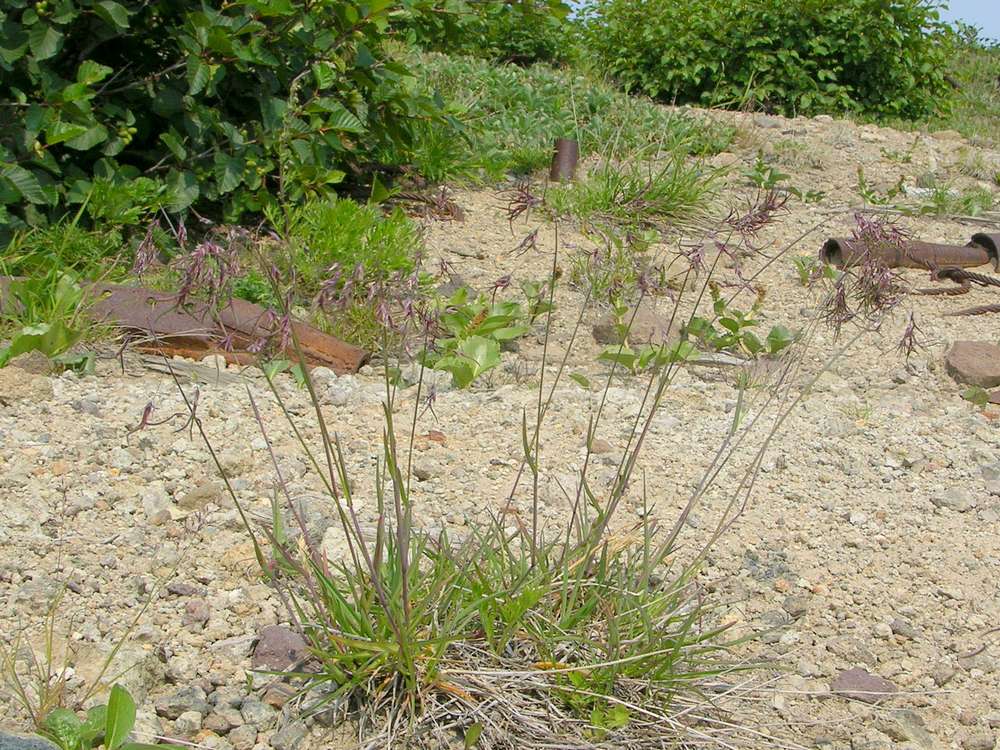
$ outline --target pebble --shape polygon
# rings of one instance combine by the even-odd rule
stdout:
[[[305,722],[295,721],[283,727],[274,733],[271,737],[271,745],[274,750],[297,750],[297,749],[308,732]]]
[[[235,750],[251,750],[255,745],[257,739],[258,731],[255,726],[248,724],[244,724],[231,730],[227,736],[228,740]]]
[[[181,713],[174,721],[174,727],[177,732],[183,736],[190,736],[199,731],[202,727],[202,714],[194,710]]]
[[[172,694],[155,701],[156,714],[175,721],[181,714],[189,712],[196,712],[202,715],[207,715],[211,710],[206,698],[205,690],[192,684],[181,688]]]

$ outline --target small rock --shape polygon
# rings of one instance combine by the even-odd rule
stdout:
[[[360,389],[360,385],[355,377],[350,375],[345,375],[330,383],[327,388],[321,399],[325,403],[340,407],[346,405],[355,395]]]
[[[984,717],[985,724],[991,728],[996,729],[1000,729],[1000,712],[991,712]]]
[[[919,633],[913,625],[906,620],[901,618],[894,618],[890,624],[891,630],[894,634],[913,640],[918,639]]]
[[[274,750],[296,750],[308,732],[305,722],[297,721],[289,724],[283,727],[272,735],[271,740],[271,745]]]
[[[590,448],[592,453],[596,455],[601,455],[609,453],[613,450],[612,445],[607,440],[600,438],[594,438],[591,442]]]
[[[932,132],[930,135],[937,140],[954,141],[959,141],[963,139],[962,134],[953,129],[943,129]]]
[[[798,619],[805,615],[808,611],[810,602],[809,597],[802,595],[791,595],[786,597],[782,604],[782,608],[794,619]]]
[[[256,742],[258,731],[255,727],[249,724],[244,724],[235,728],[228,734],[227,738],[235,750],[252,750]]]
[[[201,510],[210,503],[221,507],[223,503],[221,498],[222,488],[213,481],[201,481],[188,491],[181,495],[177,501],[177,506],[187,511],[197,511]]]
[[[191,685],[183,687],[171,695],[157,700],[155,704],[156,714],[175,721],[182,713],[194,711],[206,716],[211,710],[206,698],[205,690],[197,686]]]
[[[295,690],[289,685],[280,682],[271,684],[265,692],[262,699],[264,703],[276,709],[280,709],[295,695]]]
[[[889,737],[875,729],[868,729],[863,732],[852,736],[851,739],[851,750],[893,750],[893,744]]]
[[[217,354],[211,354],[202,358],[200,362],[207,367],[218,372],[223,372],[227,369],[228,363],[224,356]]]
[[[195,596],[204,594],[204,590],[193,584],[177,581],[167,584],[167,589],[168,593],[178,596],[185,597]]]
[[[308,647],[304,639],[299,634],[287,627],[275,625],[263,628],[259,634],[257,643],[254,649],[251,661],[252,668],[258,670],[284,671],[302,659],[308,652]]]
[[[910,742],[926,750],[933,750],[935,745],[934,739],[927,729],[922,718],[915,712],[909,709],[894,711],[880,718],[876,724],[876,728],[883,732],[892,739],[898,742]]]
[[[437,467],[432,464],[414,464],[412,469],[413,475],[418,481],[422,482],[427,481],[437,476],[439,474]]]
[[[882,639],[887,639],[893,635],[893,631],[890,625],[886,623],[877,623],[873,629],[875,636]]]
[[[860,639],[845,636],[830,639],[827,643],[827,650],[852,664],[862,664],[873,666],[876,661],[876,657],[865,645]]]
[[[947,372],[958,382],[990,388],[1000,385],[1000,346],[980,341],[956,341],[946,355],[945,364]]]
[[[228,733],[233,726],[227,717],[220,713],[212,713],[203,720],[202,724],[202,728],[213,732],[220,735]]]
[[[677,336],[671,333],[669,316],[660,314],[650,300],[644,299],[636,310],[629,310],[619,321],[611,311],[607,313],[592,327],[592,335],[599,344],[613,345],[622,343],[621,328],[630,326],[627,333],[628,342],[634,345],[666,343]]]
[[[978,718],[975,712],[971,708],[966,706],[961,708],[957,717],[960,725],[967,726],[975,726],[978,722]]]
[[[5,405],[19,401],[36,402],[42,402],[50,400],[54,397],[54,391],[50,379],[42,375],[36,375],[19,368],[11,367],[0,368],[0,405]]]
[[[954,678],[957,673],[957,668],[949,664],[943,662],[936,665],[931,671],[930,675],[936,686],[941,687],[947,684]]]
[[[895,685],[888,680],[859,668],[853,668],[842,672],[835,677],[831,684],[831,692],[847,698],[858,700],[868,703],[877,703],[897,691]]]
[[[259,728],[265,728],[269,726],[274,719],[276,714],[275,710],[266,704],[255,698],[246,698],[243,703],[240,710],[241,715],[246,723],[253,725]]]
[[[202,714],[196,711],[185,711],[178,716],[174,723],[175,731],[184,736],[192,736],[202,728]]]
[[[211,614],[211,610],[207,601],[199,598],[189,600],[185,606],[185,611],[182,617],[182,623],[188,627],[195,627],[200,630],[208,620]]]
[[[310,369],[309,374],[314,384],[321,389],[325,389],[331,383],[337,379],[336,373],[332,370],[323,366],[318,366]]]
[[[82,399],[77,399],[71,402],[71,407],[78,413],[87,414],[99,418],[103,417],[103,413],[98,403],[90,399],[84,398]]]
[[[29,736],[9,733],[0,731],[0,750],[59,750],[59,747],[53,743],[43,738],[36,736]]]
[[[931,498],[932,504],[940,508],[945,508],[956,512],[963,513],[973,509],[977,504],[975,496],[968,490],[962,487],[951,487],[947,489]]]
[[[10,360],[8,366],[17,368],[29,374],[49,376],[55,371],[54,363],[44,354],[40,351],[36,350],[19,355]]]
[[[984,729],[967,731],[963,733],[960,738],[960,744],[963,750],[993,750],[996,746],[996,739],[993,733]]]

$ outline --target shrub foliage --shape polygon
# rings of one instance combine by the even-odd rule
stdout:
[[[591,8],[590,43],[603,64],[628,87],[655,97],[684,103],[735,104],[750,99],[768,109],[790,115],[830,111],[853,111],[873,117],[923,118],[936,111],[949,92],[945,77],[951,37],[949,27],[940,20],[935,4],[922,0],[747,0],[736,3],[725,0],[596,0]]]
[[[193,206],[234,221],[246,212],[257,212],[277,198],[296,200],[325,193],[344,178],[347,168],[408,142],[414,120],[431,117],[437,109],[431,97],[415,95],[409,70],[386,51],[390,15],[401,8],[400,0],[319,0],[306,4],[283,0],[238,0],[223,4],[176,0],[6,0],[0,8],[0,227],[45,223],[75,204],[88,204],[88,212],[117,203],[116,214],[139,206],[139,213],[161,208],[179,212]]]

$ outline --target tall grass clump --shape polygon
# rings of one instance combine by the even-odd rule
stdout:
[[[275,491],[271,523],[253,524],[237,492],[226,484],[251,536],[261,572],[287,606],[288,618],[309,641],[311,658],[297,673],[302,710],[357,720],[363,747],[604,748],[657,748],[695,743],[760,747],[761,735],[743,726],[738,707],[748,667],[721,621],[718,603],[697,582],[707,554],[748,505],[763,454],[792,407],[813,382],[802,378],[807,333],[776,357],[771,381],[761,383],[738,377],[736,407],[714,445],[706,445],[681,510],[669,518],[653,511],[663,500],[647,496],[640,462],[644,445],[684,365],[698,354],[694,344],[663,347],[640,387],[641,405],[625,426],[626,444],[609,483],[595,482],[593,444],[605,430],[611,382],[620,374],[612,363],[603,387],[592,392],[585,455],[577,473],[562,485],[569,510],[561,521],[543,525],[541,482],[549,476],[547,416],[558,399],[586,305],[584,301],[560,361],[548,355],[555,308],[550,304],[539,321],[545,356],[535,399],[520,415],[518,468],[510,490],[497,498],[479,498],[484,516],[458,531],[433,530],[417,515],[411,472],[415,439],[437,394],[420,377],[410,392],[402,392],[386,366],[381,445],[373,489],[362,494],[353,483],[346,449],[328,419],[317,384],[305,373],[311,418],[289,405],[269,374],[270,393],[310,469],[307,481],[320,487],[339,524],[338,547],[323,547],[312,534],[299,499],[304,488],[285,475],[274,453]],[[691,323],[724,259],[738,264],[754,252],[757,233],[779,213],[783,203],[768,195],[731,215],[686,257],[697,285],[681,284],[672,314],[676,323]],[[427,343],[437,331],[432,309],[411,298],[389,303],[385,334]],[[828,314],[841,322],[865,319],[897,295],[869,293],[882,277],[874,270],[840,278],[839,299],[864,299],[864,308],[837,308]],[[695,510],[714,519],[700,539],[688,538],[688,521]],[[266,445],[273,430],[250,391],[250,403]],[[216,455],[194,401],[188,401],[192,423]],[[275,336],[286,330],[279,320],[288,310],[276,312]],[[625,513],[639,495],[640,513]],[[745,285],[755,280],[750,272],[738,272]],[[559,264],[558,246],[551,255],[553,271]],[[373,510],[374,525],[361,525]]]

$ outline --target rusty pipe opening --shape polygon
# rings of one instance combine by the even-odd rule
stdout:
[[[971,239],[970,246],[975,245],[986,250],[988,257],[992,260],[995,271],[1000,272],[1000,234],[975,233]]]

